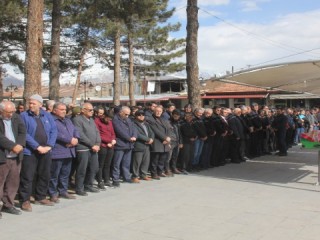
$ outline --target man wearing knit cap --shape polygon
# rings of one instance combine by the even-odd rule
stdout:
[[[32,193],[34,182],[35,196],[36,203],[47,206],[55,205],[46,198],[50,178],[51,156],[51,150],[55,144],[57,136],[57,130],[56,125],[51,114],[42,109],[43,99],[40,95],[34,94],[29,99],[29,109],[20,115],[27,129],[26,146],[24,150],[24,157],[22,164],[20,186],[19,191],[21,203],[22,201],[21,209],[25,211],[32,211],[32,208],[30,204],[30,197]]]

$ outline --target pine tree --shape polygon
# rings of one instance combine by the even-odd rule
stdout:
[[[3,66],[5,64],[9,64],[17,66],[22,72],[24,67],[24,61],[19,57],[19,53],[25,52],[25,41],[26,37],[25,32],[26,25],[22,22],[22,18],[25,17],[26,11],[25,12],[24,7],[23,1],[19,0],[2,0],[0,3],[0,101],[3,97],[3,85],[2,81],[3,79],[3,75],[6,70]]]
[[[168,0],[148,1],[144,1],[132,1],[124,6],[127,14],[124,20],[128,34],[126,39],[128,51],[129,81],[129,97],[131,105],[135,104],[134,95],[134,84],[133,80],[134,72],[134,62],[144,62],[144,73],[146,68],[153,74],[157,74],[164,73],[181,71],[184,67],[184,63],[172,63],[172,59],[182,56],[185,52],[184,47],[185,39],[177,39],[169,40],[169,33],[173,31],[178,31],[180,27],[180,24],[169,25],[171,24],[164,25],[165,23],[172,15],[175,9],[168,10]],[[137,70],[141,72],[142,66],[139,66]],[[157,26],[160,22],[162,26]],[[140,75],[140,73],[135,74]]]

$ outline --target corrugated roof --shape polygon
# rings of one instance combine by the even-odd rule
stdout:
[[[314,94],[320,97],[320,60],[312,60],[314,61],[295,62],[271,65],[264,66],[245,70],[226,75],[216,79],[211,80],[244,84],[244,85],[261,88],[265,88],[267,90],[279,90],[300,93],[305,93]]]

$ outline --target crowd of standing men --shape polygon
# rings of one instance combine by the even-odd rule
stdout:
[[[75,195],[68,191],[72,186],[78,196],[87,196],[88,192],[95,193],[102,191],[109,187],[118,187],[123,183],[138,183],[142,181],[158,180],[178,174],[187,174],[209,168],[222,166],[228,163],[239,163],[278,150],[278,156],[286,156],[288,148],[299,142],[299,137],[302,132],[314,130],[318,128],[317,109],[311,110],[313,118],[291,109],[270,110],[267,106],[260,107],[255,103],[250,106],[242,106],[233,109],[220,107],[192,109],[191,105],[186,105],[183,111],[177,110],[171,102],[165,108],[152,102],[147,104],[147,108],[120,106],[107,110],[102,107],[95,108],[89,103],[84,103],[81,107],[75,107],[71,110],[62,102],[47,101],[47,109],[43,108],[43,98],[36,93],[29,98],[28,110],[24,111],[23,105],[19,105],[17,111],[15,105],[9,101],[3,101],[0,105],[0,217],[2,212],[18,215],[22,212],[15,207],[15,199],[19,200],[21,209],[28,212],[32,211],[31,199],[34,199],[34,203],[46,206],[52,206],[60,202],[60,198],[75,199]]]

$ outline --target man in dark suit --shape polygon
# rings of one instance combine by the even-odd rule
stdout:
[[[164,121],[165,120],[169,121],[171,117],[172,113],[176,108],[174,103],[168,103],[167,106],[166,111],[163,112],[161,117]]]
[[[187,175],[191,168],[194,155],[194,148],[195,144],[194,143],[198,136],[193,123],[193,114],[191,113],[185,113],[184,120],[181,125],[180,129],[182,138],[183,146],[181,154],[182,159],[181,162],[181,170],[183,174]]]
[[[200,158],[205,140],[207,140],[207,135],[206,128],[203,121],[203,117],[204,109],[202,108],[196,108],[194,111],[194,117],[193,121],[194,129],[196,130],[197,134],[197,138],[194,143],[194,154],[192,162],[192,171],[196,171],[200,170],[200,165],[199,167],[200,159]]]
[[[134,125],[137,130],[137,139],[134,145],[132,160],[132,179],[133,183],[140,183],[139,178],[148,181],[152,179],[147,175],[150,162],[150,147],[153,142],[154,134],[149,125],[145,120],[145,114],[143,110],[138,110],[135,114]]]
[[[3,212],[6,212],[11,214],[20,215],[21,211],[17,210],[14,206],[14,199],[18,189],[20,180],[19,176],[21,167],[21,163],[23,156],[22,152],[26,142],[26,130],[24,125],[18,114],[15,113],[15,106],[11,101],[8,101],[0,103],[0,173],[0,199],[3,203],[3,206],[0,207],[0,218],[2,217],[1,212],[1,207]]]
[[[262,140],[263,142],[262,122],[262,121],[258,114],[259,106],[257,103],[252,103],[251,110],[249,114],[248,115],[253,127],[253,131],[250,135],[250,143],[251,155],[253,158],[256,157],[260,157],[262,153],[261,146]]]
[[[277,111],[277,115],[276,115],[272,124],[272,126],[276,134],[278,145],[279,152],[279,156],[287,156],[287,155],[286,134],[288,126],[288,119],[286,115],[285,114],[285,110],[282,108],[278,108]]]
[[[229,128],[231,129],[230,142],[230,152],[231,162],[234,163],[240,163],[241,161],[241,157],[240,150],[244,140],[245,140],[245,130],[240,118],[241,110],[240,108],[235,108],[233,112],[233,114],[229,114],[228,119]]]
[[[212,109],[214,110],[213,117],[213,121],[214,129],[216,130],[216,134],[214,135],[213,146],[213,150],[211,158],[211,166],[216,167],[221,166],[226,164],[225,157],[225,155],[223,151],[224,149],[224,139],[227,135],[228,131],[228,125],[225,119],[222,118],[221,113],[224,110],[217,106]]]
[[[144,112],[145,112],[145,116],[146,120],[151,117],[152,117],[152,115],[154,111],[154,110],[157,105],[155,102],[147,102],[146,104],[146,108]]]
[[[151,128],[155,135],[155,138],[151,148],[151,170],[152,178],[158,180],[162,177],[166,177],[164,170],[165,161],[167,160],[170,147],[171,138],[170,137],[170,127],[168,121],[161,118],[163,111],[162,106],[157,106],[154,110],[152,117],[147,120]]]
[[[126,106],[122,106],[119,111],[114,117],[112,122],[116,136],[116,142],[113,161],[113,186],[118,187],[120,186],[120,166],[122,171],[124,182],[132,183],[130,175],[130,168],[132,153],[132,149],[134,148],[134,144],[137,138],[137,130],[133,123],[129,117],[130,113],[130,108]]]
[[[210,160],[212,152],[214,141],[214,137],[216,133],[213,122],[213,118],[212,117],[213,113],[213,109],[209,108],[206,108],[204,114],[203,122],[206,129],[206,131],[208,138],[204,141],[204,145],[202,150],[202,154],[200,160],[200,164],[203,169],[208,169],[206,168],[210,167]]]

